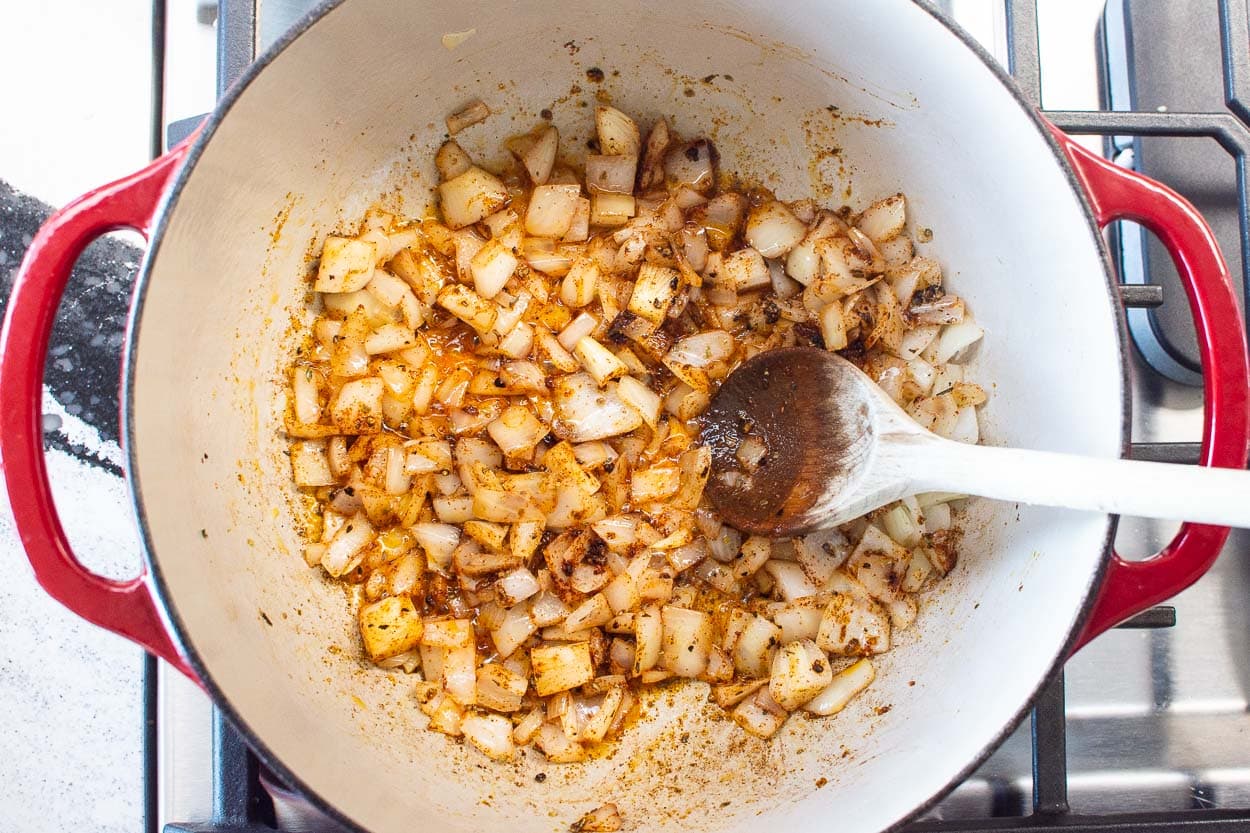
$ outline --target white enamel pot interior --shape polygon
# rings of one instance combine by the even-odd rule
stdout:
[[[533,752],[513,766],[494,764],[448,737],[426,731],[408,679],[364,664],[344,591],[302,562],[281,423],[283,377],[305,309],[307,267],[326,233],[347,229],[377,198],[414,217],[426,208],[445,115],[479,96],[495,114],[458,137],[479,159],[492,159],[505,136],[533,127],[549,107],[569,149],[585,148],[597,94],[646,122],[663,113],[684,135],[712,134],[726,169],[765,183],[785,199],[812,195],[835,207],[905,190],[914,222],[934,230],[925,246],[988,331],[971,371],[992,393],[981,426],[988,442],[1112,457],[1122,450],[1124,403],[1120,324],[1099,242],[1079,194],[1049,137],[995,69],[927,10],[904,0],[797,0],[782,5],[705,0],[637,6],[593,0],[535,3],[346,1],[283,43],[229,96],[192,152],[166,205],[141,290],[128,369],[131,469],[156,581],[179,639],[206,684],[273,767],[341,819],[376,833],[424,828],[450,833],[562,831],[582,813],[610,799],[637,830],[882,830],[919,811],[975,765],[1014,724],[1067,647],[1103,566],[1110,526],[1106,516],[974,501],[959,567],[925,603],[919,621],[881,661],[871,690],[832,720],[792,719],[771,743],[748,737],[708,702],[704,684],[672,686],[610,753],[579,766],[550,765]],[[477,30],[453,50],[441,36]],[[605,71],[601,86],[587,80],[591,66]]]

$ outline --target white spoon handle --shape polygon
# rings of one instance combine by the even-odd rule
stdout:
[[[1018,502],[1150,518],[1187,521],[1250,528],[1250,471],[1141,461],[1101,459],[1052,452],[967,445],[929,436],[899,443],[904,447],[913,491],[948,491]]]

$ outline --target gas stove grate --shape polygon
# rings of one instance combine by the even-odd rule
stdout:
[[[1031,815],[1005,815],[973,820],[922,820],[903,828],[910,833],[960,833],[978,831],[1061,831],[1079,833],[1250,833],[1250,810],[1196,809],[1167,812],[1108,815],[1073,814],[1069,808],[1064,675],[1061,670],[1036,699],[1031,717],[1033,787]],[[1091,111],[1041,110],[1052,122],[1069,133],[1107,136],[1107,152],[1115,152],[1111,137],[1136,136],[1201,137],[1213,139],[1235,160],[1244,286],[1250,288],[1250,214],[1247,210],[1247,159],[1250,155],[1250,48],[1250,0],[1218,0],[1226,110],[1217,112]],[[258,761],[227,722],[215,710],[212,822],[167,825],[163,833],[260,833],[274,830],[274,805],[260,783]],[[1041,63],[1038,39],[1038,0],[1005,0],[1009,69],[1030,104],[1041,107]],[[218,53],[219,95],[255,56],[258,20],[256,0],[218,0]],[[1133,458],[1195,463],[1199,455],[1197,443],[1144,443],[1132,445]],[[1120,298],[1126,307],[1155,307],[1164,301],[1160,286],[1123,285]],[[1161,605],[1122,624],[1121,628],[1165,628],[1176,624],[1176,609]]]

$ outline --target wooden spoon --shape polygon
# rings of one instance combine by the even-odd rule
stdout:
[[[951,492],[1025,503],[1145,517],[1250,527],[1250,472],[1152,462],[1084,457],[1070,454],[972,445],[946,440],[920,427],[872,380],[847,360],[817,348],[789,348],[762,353],[743,363],[724,382],[704,415],[703,438],[712,451],[713,469],[707,485],[708,496],[728,523],[750,533],[787,537],[841,524],[900,498],[922,492]],[[748,459],[764,454],[753,472],[747,469],[738,456]]]

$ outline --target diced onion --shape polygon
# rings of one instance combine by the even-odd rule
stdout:
[[[948,362],[961,360],[970,347],[982,338],[984,330],[968,317],[961,322],[944,327],[936,342],[922,355],[933,364],[944,364]]]
[[[745,731],[767,739],[798,709],[820,716],[841,710],[873,677],[867,657],[886,651],[920,615],[919,595],[955,568],[960,528],[948,493],[909,496],[845,525],[792,539],[746,536],[724,522],[704,497],[713,461],[699,421],[722,380],[742,361],[766,350],[811,344],[849,354],[913,419],[941,436],[976,443],[985,391],[960,364],[983,334],[961,297],[946,292],[940,264],[915,252],[902,193],[876,200],[860,214],[718,183],[716,150],[708,140],[684,141],[659,118],[643,146],[637,122],[618,109],[600,105],[584,168],[560,161],[560,134],[549,121],[504,143],[518,163],[501,178],[479,167],[453,138],[437,148],[437,216],[405,219],[394,206],[369,208],[355,234],[326,237],[311,282],[320,299],[310,333],[288,371],[290,405],[282,417],[293,484],[313,506],[303,560],[352,586],[364,655],[395,675],[421,673],[415,699],[431,730],[457,737],[495,761],[515,760],[518,746],[535,745],[552,764],[584,761],[594,746],[623,732],[641,686],[696,679]],[[768,470],[770,446],[752,431],[733,450],[736,466],[715,476],[744,482]],[[615,805],[602,805],[574,826],[614,832],[623,824]],[[450,133],[486,118],[489,108],[478,101],[447,119]]]
[[[768,693],[778,705],[787,710],[793,710],[803,705],[825,690],[832,681],[833,673],[829,660],[815,642],[806,639],[789,643],[781,647],[772,661]]]
[[[598,326],[599,322],[594,316],[587,313],[581,313],[562,329],[558,337],[559,344],[566,350],[573,351],[578,343],[584,338],[590,336]]]
[[[499,209],[509,199],[506,187],[496,177],[477,167],[471,167],[463,173],[443,183],[438,187],[442,212],[447,224],[453,229],[459,229],[477,222]]]
[[[676,147],[669,151],[665,158],[664,169],[670,188],[684,186],[693,192],[700,194],[708,194],[715,185],[715,150],[710,140],[702,139]]]
[[[668,354],[669,359],[682,365],[692,367],[705,368],[715,363],[728,360],[736,346],[732,334],[719,330],[713,330],[686,337],[676,342]]]
[[[765,564],[764,568],[772,577],[776,583],[779,593],[785,600],[790,601],[813,595],[817,592],[818,588],[806,575],[801,566],[793,562],[782,561],[774,559]]]
[[[641,148],[641,139],[640,132],[634,120],[621,111],[609,106],[597,106],[594,114],[600,149],[605,154],[630,156],[638,158]]]
[[[541,132],[533,143],[520,154],[520,158],[532,181],[537,185],[543,185],[548,181],[555,163],[559,144],[559,132],[554,126],[548,126]]]
[[[777,201],[769,201],[751,210],[746,221],[745,236],[748,244],[766,258],[777,258],[785,255],[804,238],[806,231],[804,224],[796,218],[787,206]]]
[[[865,658],[860,660],[838,673],[827,687],[804,705],[804,709],[813,714],[823,716],[835,714],[843,709],[852,699],[872,682],[876,674],[871,661]]]
[[[602,388],[587,373],[578,373],[556,379],[552,393],[558,419],[553,428],[557,436],[575,443],[604,439],[628,433],[643,423],[643,417],[620,398],[612,384]]]
[[[585,173],[587,189],[593,194],[601,193],[632,194],[637,166],[637,157],[623,155],[589,155],[586,159]]]
[[[661,612],[663,633],[662,652],[662,665],[679,677],[699,677],[706,668],[711,648],[713,632],[711,616],[703,612],[666,605]]]
[[[863,211],[857,227],[875,243],[879,244],[893,239],[903,232],[906,220],[906,205],[904,195],[900,193],[875,202]]]
[[[525,218],[525,227],[527,233],[540,237],[560,238],[568,232],[574,220],[580,196],[580,189],[577,185],[552,184],[538,186],[533,190]]]
[[[446,122],[448,133],[454,135],[464,129],[485,120],[490,114],[489,108],[480,100],[475,99],[460,110],[448,116]]]

